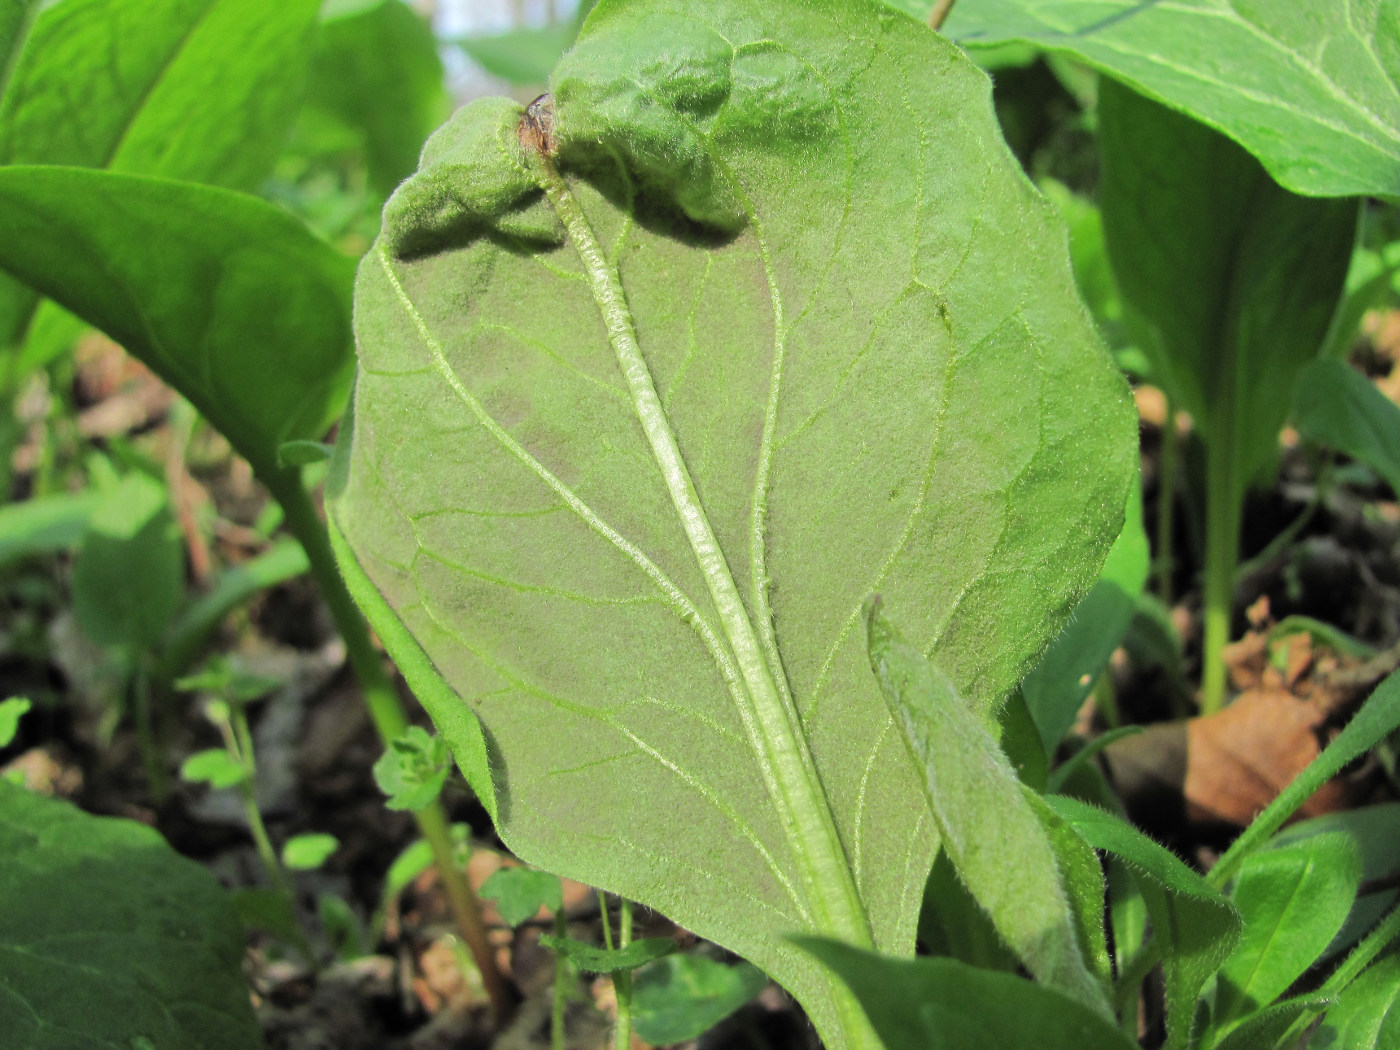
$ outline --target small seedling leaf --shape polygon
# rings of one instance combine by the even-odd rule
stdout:
[[[6,1048],[90,1047],[94,1050],[128,1050],[143,1037],[162,1050],[252,1050],[263,1045],[241,970],[245,939],[225,891],[203,866],[178,856],[156,832],[131,820],[91,817],[70,805],[0,782],[0,942],[0,981],[8,1004],[0,1013],[0,1040]]]
[[[1051,837],[1006,758],[984,724],[959,695],[953,683],[922,652],[906,643],[881,613],[878,599],[866,603],[870,661],[898,730],[923,773],[925,789],[945,849],[963,883],[988,914],[997,930],[1038,980],[1108,1017],[1112,1014],[1103,987],[1086,966],[1075,915],[1068,899]],[[1101,910],[1102,883],[1097,894]]]
[[[208,783],[212,788],[219,789],[232,787],[248,779],[250,770],[222,748],[214,748],[198,752],[185,759],[180,768],[181,778],[187,781]]]
[[[503,920],[513,928],[532,917],[543,907],[556,914],[562,907],[562,886],[558,877],[549,873],[523,867],[502,867],[495,872],[481,885],[480,894],[483,898],[494,901]]]
[[[450,758],[446,743],[442,738],[429,734],[420,727],[410,726],[404,733],[390,743],[389,747],[373,767],[373,775],[380,789],[387,795],[386,806],[394,810],[419,810],[436,801],[451,771]]]
[[[676,953],[645,966],[635,974],[632,997],[632,1021],[634,1029],[641,1038],[652,1045],[667,1046],[695,1039],[729,1016],[756,996],[767,985],[767,977],[756,967],[743,961],[730,965],[701,955]]]
[[[322,442],[307,440],[297,440],[282,443],[277,450],[277,461],[279,466],[289,468],[300,467],[329,460],[334,447]]]
[[[32,703],[28,698],[18,697],[11,697],[0,702],[0,748],[9,746],[17,736],[19,719],[32,708]]]
[[[309,833],[291,837],[283,846],[281,857],[283,865],[291,870],[305,871],[320,868],[339,848],[340,842],[335,836],[324,833]]]
[[[546,934],[540,938],[542,944],[560,953],[584,973],[611,974],[630,971],[677,951],[678,947],[673,938],[645,938],[634,941],[623,948],[606,949],[570,938]]]
[[[1133,1050],[1138,1045],[1097,1012],[1053,990],[1013,975],[977,969],[953,959],[931,958],[904,960],[861,950],[836,942],[803,937],[793,940],[833,970],[855,993],[881,1040],[889,1050],[966,1050],[975,1046],[1008,1050]]]

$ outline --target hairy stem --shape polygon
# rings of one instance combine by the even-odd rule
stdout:
[[[1226,697],[1227,675],[1224,653],[1230,634],[1243,502],[1242,487],[1236,477],[1235,434],[1228,412],[1219,412],[1211,423],[1207,451],[1206,547],[1204,573],[1201,714],[1209,714],[1222,709]]]
[[[361,686],[372,722],[386,747],[408,727],[408,717],[371,641],[369,630],[337,569],[327,530],[298,477],[290,472],[277,480],[263,479],[285,511],[287,526],[302,544],[319,587],[345,643],[348,659]],[[420,833],[430,848],[460,935],[468,946],[481,975],[484,990],[498,1019],[505,1019],[513,1010],[514,1000],[495,962],[495,955],[489,943],[478,900],[462,870],[455,864],[448,820],[439,801],[413,813]]]

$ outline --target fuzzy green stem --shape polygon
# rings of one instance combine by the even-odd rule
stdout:
[[[347,657],[363,691],[370,717],[386,747],[408,728],[407,713],[371,641],[369,629],[338,571],[325,525],[296,474],[289,471],[274,478],[263,479],[286,514],[286,526],[303,545],[311,570],[346,645]],[[508,1018],[514,1006],[513,998],[495,962],[478,901],[463,872],[456,866],[447,815],[438,801],[412,814],[424,839],[428,843],[460,935],[468,946],[480,972],[484,989],[498,1021]]]
[[[617,1019],[614,1034],[614,1050],[629,1050],[631,1039],[631,1021],[630,1012],[633,978],[631,970],[622,970],[613,974],[613,981],[617,1006]],[[632,915],[631,902],[625,898],[621,898],[617,947],[624,950],[631,941],[632,927]],[[608,926],[606,911],[604,917],[604,927]]]
[[[1206,547],[1204,573],[1201,714],[1210,714],[1220,710],[1225,703],[1227,679],[1224,651],[1229,641],[1233,610],[1234,589],[1243,504],[1242,487],[1236,477],[1235,434],[1230,414],[1221,410],[1211,424],[1207,452]]]
[[[563,952],[556,952],[551,1018],[551,1050],[565,1050],[565,1016],[567,1001],[566,981],[568,977],[568,962]],[[562,941],[567,935],[567,925],[562,905],[554,917],[554,934]]]
[[[1169,607],[1172,601],[1173,526],[1180,443],[1176,427],[1176,405],[1169,396],[1166,400],[1164,423],[1161,430],[1156,521],[1156,535],[1157,549],[1154,567],[1157,595]]]

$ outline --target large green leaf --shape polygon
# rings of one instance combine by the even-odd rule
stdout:
[[[1273,1002],[1318,958],[1342,926],[1355,899],[1361,876],[1361,862],[1354,839],[1343,833],[1329,833],[1258,853],[1243,862],[1231,895],[1243,919],[1243,934],[1233,953],[1219,971],[1212,1024],[1220,1029]]]
[[[199,185],[77,168],[15,166],[0,169],[0,266],[110,335],[193,402],[268,482],[296,477],[292,469],[278,466],[277,448],[288,440],[321,438],[344,408],[353,367],[349,316],[353,262],[320,241],[289,215],[253,197]]]
[[[1372,382],[1342,361],[1325,359],[1312,362],[1298,376],[1293,394],[1293,410],[1295,422],[1301,432],[1311,440],[1331,447],[1368,465],[1383,477],[1395,493],[1400,493],[1400,407],[1380,392]]]
[[[427,21],[402,0],[380,0],[367,6],[358,5],[347,11],[326,13],[315,47],[308,90],[308,102],[355,129],[363,141],[370,181],[385,196],[414,170],[422,144],[451,107],[443,83],[444,72],[432,31]]]
[[[1208,443],[1225,424],[1236,489],[1241,489],[1272,464],[1298,372],[1319,353],[1345,280],[1357,222],[1356,202],[1302,199],[1278,186],[1247,153],[1210,129],[1109,81],[1101,86],[1099,111],[1103,157],[1102,215],[1109,252],[1138,345],[1150,359],[1156,382],[1204,428]]]
[[[1400,197],[1400,4],[1393,0],[1180,0],[1170,3],[1137,0],[960,0],[944,28],[951,37],[972,48],[1026,40],[1052,51],[1068,53],[1223,132],[1258,157],[1279,182],[1299,193],[1323,196],[1372,195]],[[932,6],[932,0],[889,0],[895,6],[924,17]]]
[[[962,700],[951,681],[918,650],[905,642],[883,616],[875,599],[867,607],[870,661],[901,736],[921,773],[943,847],[966,888],[983,908],[1002,937],[1037,980],[1109,1018],[1113,1017],[1103,987],[1087,967],[1056,849],[1048,829],[1022,787],[1016,773],[983,722]],[[1103,891],[1100,877],[1095,907],[1101,911]]]
[[[206,869],[177,855],[155,831],[133,821],[89,816],[63,802],[44,798],[0,780],[0,944],[0,1045],[15,1050],[251,1050],[263,1045],[240,970],[244,938],[227,895]]]
[[[935,839],[914,768],[891,724],[864,652],[860,602],[878,588],[978,711],[1000,703],[1093,579],[1118,524],[1133,469],[1133,425],[1121,388],[1074,293],[1062,230],[998,139],[984,74],[928,29],[868,2],[814,9],[794,0],[670,6],[649,0],[602,3],[553,77],[554,133],[506,99],[466,107],[426,146],[422,170],[390,200],[382,237],[361,266],[356,305],[361,367],[354,412],[331,483],[332,515],[363,572],[483,727],[502,837],[526,861],[639,900],[752,959],[799,995],[832,1045],[842,1045],[830,979],[778,935],[808,929],[908,954]],[[554,142],[559,170],[523,143]]]
[[[926,958],[903,960],[860,951],[838,943],[805,938],[798,942],[838,973],[855,992],[887,1050],[965,1050],[994,1047],[998,1050],[1130,1050],[1137,1044],[1099,1014],[1062,995],[1012,975],[976,969],[952,959]]]

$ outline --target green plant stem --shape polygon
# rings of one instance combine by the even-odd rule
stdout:
[[[363,691],[370,717],[386,747],[408,727],[408,716],[374,648],[367,625],[349,593],[335,563],[326,528],[295,471],[286,471],[273,478],[263,479],[285,512],[287,527],[303,545],[311,570],[346,645],[347,657]],[[514,1000],[495,962],[478,900],[463,872],[456,866],[447,815],[438,801],[412,814],[424,839],[429,845],[458,930],[473,956],[493,1011],[500,1022],[510,1016]]]
[[[1156,539],[1157,549],[1154,567],[1157,595],[1169,608],[1172,601],[1173,527],[1180,441],[1176,426],[1176,406],[1171,398],[1166,398],[1165,419],[1161,432],[1156,520]]]
[[[621,970],[612,975],[617,1006],[617,1017],[614,1035],[614,1050],[629,1050],[631,1039],[631,1025],[630,1010],[633,979],[632,970]],[[627,947],[631,940],[632,926],[632,915],[631,902],[624,897],[620,901],[619,931],[616,946],[622,950]],[[606,912],[603,925],[607,926]]]
[[[869,922],[794,705],[778,686],[783,668],[769,666],[769,650],[761,641],[700,500],[637,339],[636,330],[618,272],[607,259],[584,212],[548,155],[540,152],[536,178],[578,254],[636,412],[710,594],[724,636],[722,641],[701,615],[694,620],[723,671],[787,840],[812,932],[865,948],[874,946]],[[851,1050],[879,1045],[873,1029],[847,987],[833,977],[830,985],[835,1018]],[[441,361],[439,366],[450,385],[461,383]]]
[[[1229,641],[1233,610],[1234,588],[1243,503],[1242,487],[1236,477],[1233,422],[1223,410],[1211,423],[1207,452],[1206,546],[1204,576],[1201,714],[1211,714],[1224,707],[1227,679],[1224,650]]]
[[[936,0],[929,14],[927,21],[930,28],[936,31],[941,29],[952,9],[956,0]]]
[[[159,801],[166,797],[169,787],[156,736],[152,685],[146,655],[139,653],[131,683],[139,745],[152,797]]]
[[[551,1050],[565,1050],[565,1017],[567,998],[565,983],[568,976],[568,962],[563,952],[556,952],[551,1017]],[[554,934],[561,940],[567,936],[567,925],[562,906],[554,915]],[[606,912],[604,920],[606,927]]]

